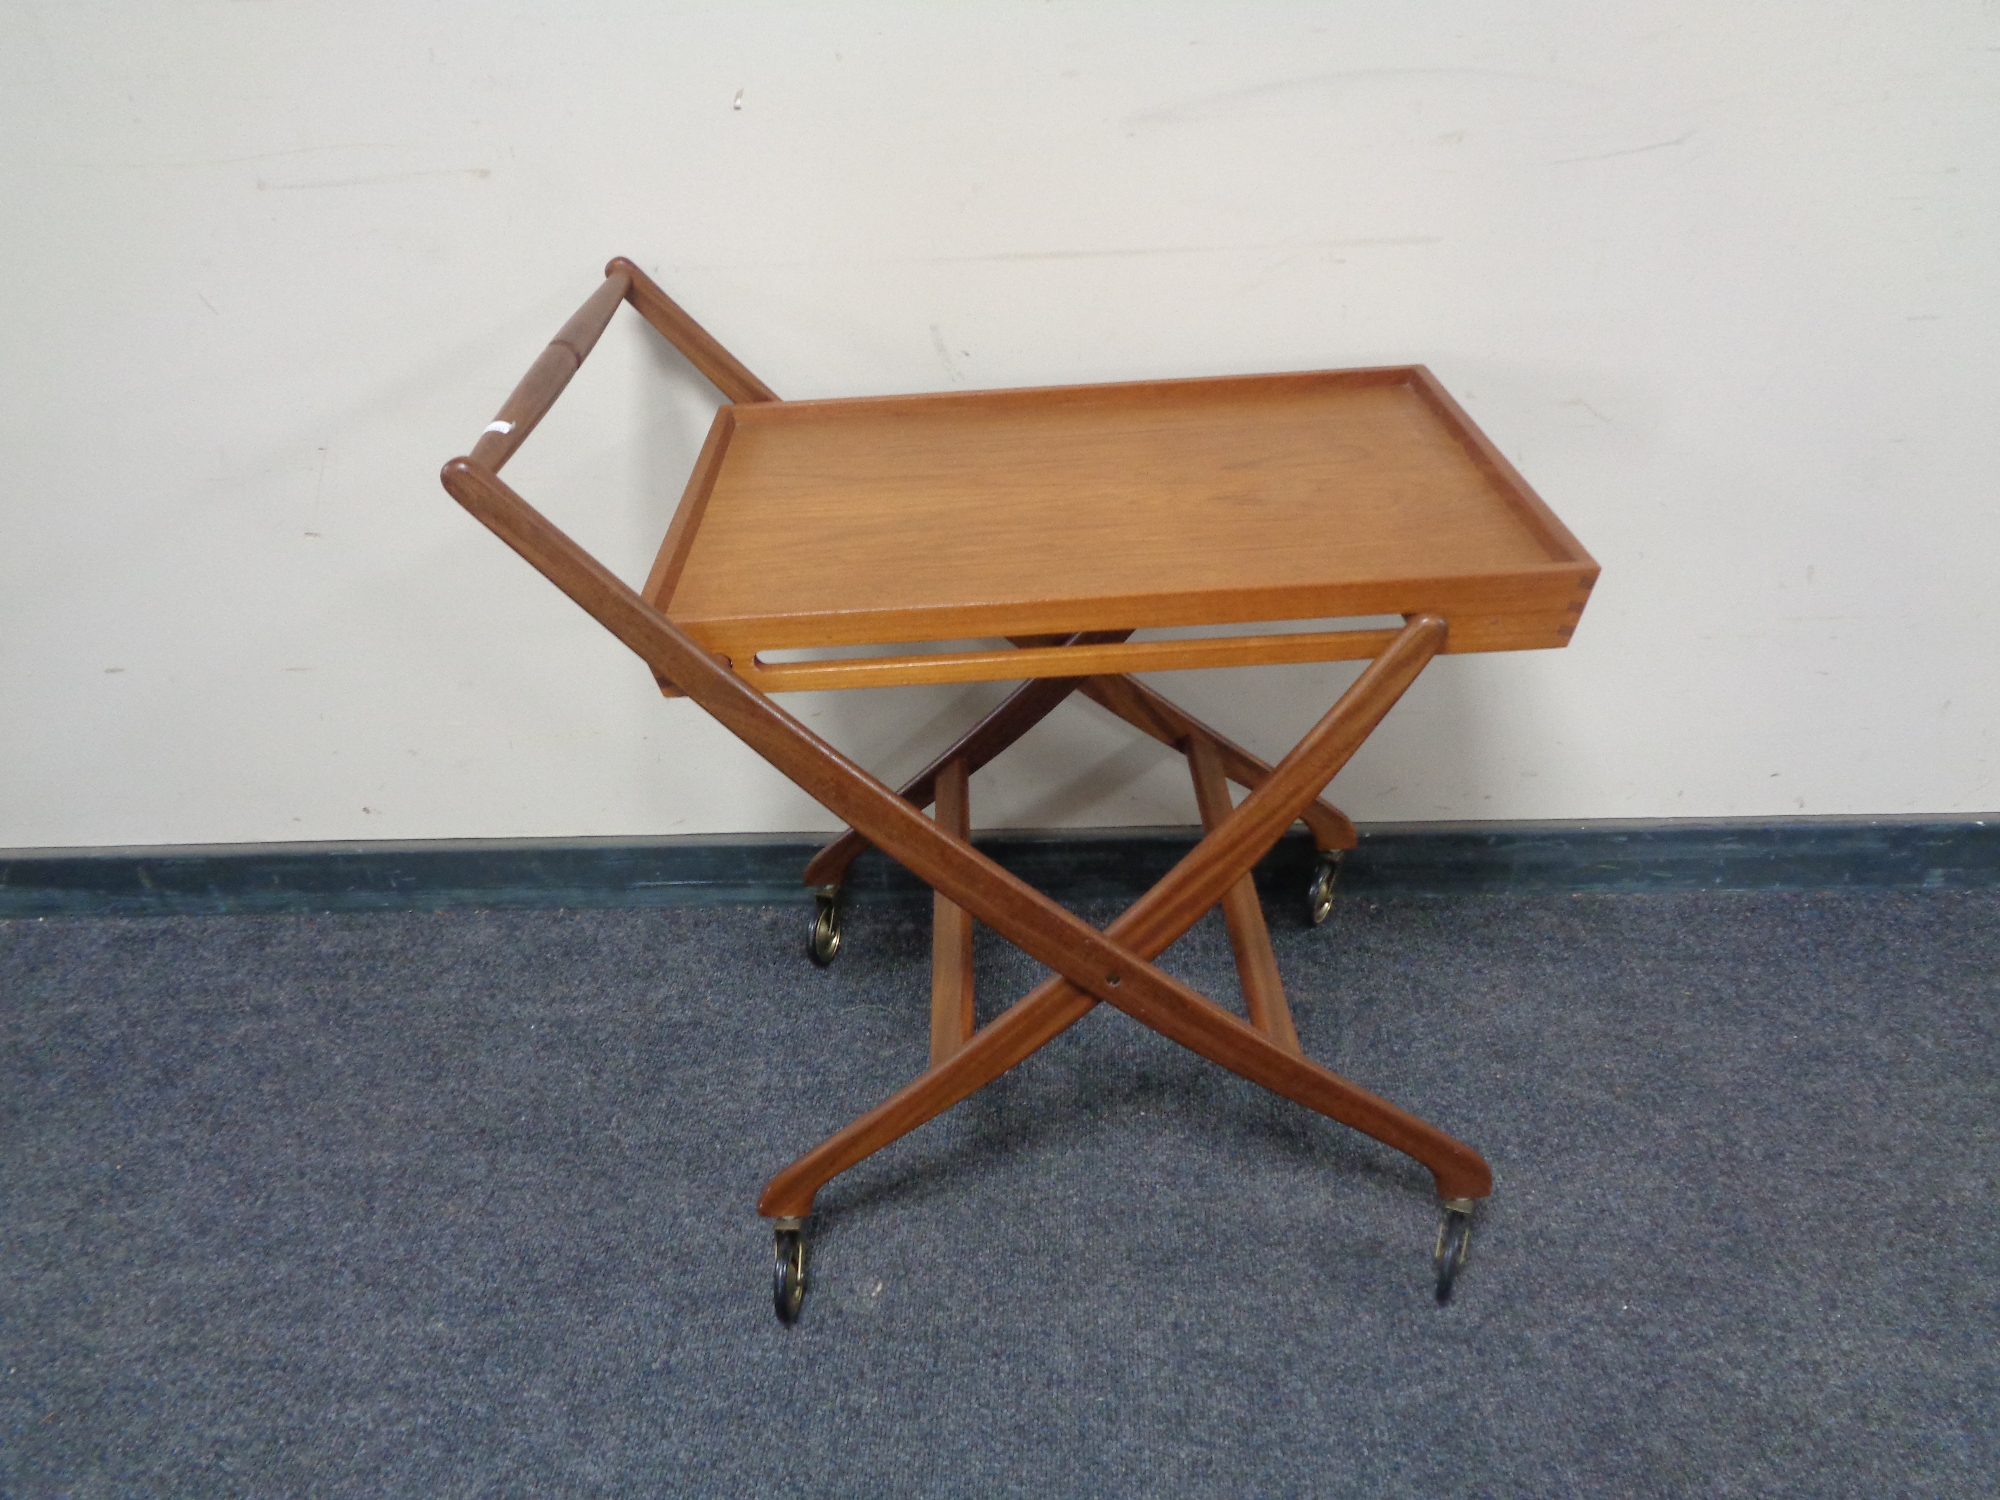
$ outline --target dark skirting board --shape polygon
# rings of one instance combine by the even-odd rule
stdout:
[[[579,909],[805,901],[799,874],[822,840],[816,835],[783,834],[643,839],[454,840],[59,849],[0,851],[0,917],[337,912],[468,909]],[[2000,887],[2000,816],[1952,821],[1910,818],[1561,823],[1366,824],[1340,875],[1343,890],[1405,895],[1548,891],[1974,889]],[[1198,829],[1158,828],[994,833],[978,836],[979,847],[1031,883],[1064,902],[1135,898],[1195,844]],[[1297,832],[1281,841],[1257,870],[1268,899],[1303,892],[1315,857],[1310,841]],[[924,888],[899,868],[872,852],[854,866],[846,889],[853,900],[916,899]]]

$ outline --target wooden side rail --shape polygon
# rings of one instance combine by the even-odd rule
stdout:
[[[623,294],[649,323],[673,344],[726,398],[735,403],[779,402],[780,398],[669,297],[649,276],[628,258],[618,256],[605,267],[607,276],[619,275],[627,278],[629,290]]]
[[[599,339],[614,312],[628,294],[630,279],[621,272],[610,275],[559,331],[530,368],[470,452],[472,460],[497,473],[547,413]]]

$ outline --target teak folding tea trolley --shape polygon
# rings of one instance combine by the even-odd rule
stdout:
[[[839,950],[842,874],[873,843],[935,890],[930,1069],[770,1179],[757,1208],[775,1227],[774,1295],[780,1319],[795,1320],[805,1291],[806,1221],[822,1185],[1020,1063],[1101,1001],[1246,1078],[1410,1155],[1432,1172],[1444,1215],[1433,1258],[1442,1302],[1465,1256],[1474,1203],[1492,1190],[1488,1164],[1465,1144],[1302,1056],[1252,881],[1252,866],[1296,820],[1307,823],[1321,856],[1309,896],[1314,921],[1326,917],[1337,859],[1357,838],[1350,821],[1319,795],[1435,654],[1564,646],[1599,571],[1590,557],[1423,367],[784,403],[622,257],[535,363],[473,448],[442,470],[450,494],[642,658],[668,694],[684,694],[851,827],[806,868],[817,901],[809,951],[823,965]],[[1205,837],[1161,881],[1100,932],[983,856],[969,841],[968,778],[1075,692],[1186,756]],[[563,390],[622,301],[629,301],[725,396],[643,591],[623,584],[503,483],[498,472]],[[790,689],[1021,679],[1019,688],[898,793],[843,756],[766,696]],[[1290,753],[1270,767],[1128,674],[1135,672],[1358,658],[1370,663]],[[1246,1002],[1247,1021],[1170,977],[1151,962],[1216,905],[1223,908]],[[1054,976],[980,1028],[973,1016],[972,925],[976,919],[1048,967]],[[1140,630],[1334,620],[1399,616],[1401,626],[1134,640]],[[779,661],[773,653],[922,644],[926,649]],[[1249,789],[1232,809],[1228,781]]]

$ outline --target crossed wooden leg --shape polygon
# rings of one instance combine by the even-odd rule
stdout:
[[[763,758],[939,893],[1056,973],[909,1086],[777,1174],[760,1199],[759,1212],[782,1221],[803,1220],[823,1183],[1001,1074],[1102,1001],[1242,1076],[1404,1152],[1428,1168],[1447,1204],[1485,1197],[1492,1175],[1479,1154],[1429,1124],[1307,1060],[1156,968],[1151,961],[1235,886],[1348,760],[1446,640],[1446,622],[1433,614],[1415,616],[1318,723],[1206,837],[1125,914],[1101,933],[1037,892],[853,763],[716,660],[536,511],[484,464],[462,457],[445,465],[443,483],[457,500],[643,659]]]
[[[955,827],[960,839],[969,838],[966,779],[1017,741],[1073,693],[1079,692],[1127,723],[1187,757],[1205,830],[1212,832],[1229,813],[1228,779],[1253,790],[1269,779],[1271,767],[1133,677],[1107,674],[1073,678],[1035,679],[1024,683],[907,783],[898,793],[915,807],[937,804],[939,820]],[[1252,1024],[1294,1053],[1300,1051],[1252,879],[1246,875],[1230,888],[1222,904]],[[973,1033],[972,923],[969,914],[941,894],[935,898],[931,1064],[937,1066],[962,1047]],[[870,846],[866,836],[850,828],[818,853],[806,866],[804,882],[814,888],[821,908],[814,930],[813,959],[824,965],[837,950],[839,885],[855,858]],[[1323,856],[1335,856],[1358,842],[1353,824],[1339,810],[1317,797],[1300,813]],[[1131,631],[1015,638],[1016,646],[1116,643]]]
[[[1183,750],[1192,735],[1204,735],[1214,744],[1225,776],[1252,791],[1270,775],[1270,766],[1129,675],[1100,675],[1090,677],[1033,679],[1024,683],[902,787],[899,794],[919,808],[932,804],[938,775],[952,762],[963,762],[968,776],[990,762],[1026,734],[1073,694],[1080,692],[1116,716],[1172,749]],[[871,845],[866,835],[850,828],[818,853],[806,866],[804,884],[815,887],[837,886],[855,859]],[[1321,852],[1353,849],[1358,839],[1352,822],[1338,809],[1316,798],[1301,813]],[[1068,644],[1117,643],[1131,632],[1080,633],[1065,639]],[[1035,644],[1059,644],[1052,638]]]
[[[1435,1128],[1297,1054],[1295,1036],[1279,1039],[1163,975],[1149,963],[1230,891],[1356,749],[1442,644],[1446,625],[1434,616],[1419,616],[1243,803],[1103,934],[1063,915],[1123,958],[1123,971],[1093,983],[1091,958],[1066,930],[1064,962],[1042,957],[1058,973],[975,1034],[961,1049],[771,1179],[758,1210],[771,1217],[804,1218],[822,1184],[987,1084],[1074,1023],[1100,999],[1234,1072],[1411,1155],[1432,1171],[1440,1197],[1455,1200],[1484,1197],[1491,1191],[1491,1173],[1475,1152]],[[940,881],[918,869],[925,881],[1024,949],[1028,944],[979,910],[965,875],[991,864],[963,843],[960,867]]]

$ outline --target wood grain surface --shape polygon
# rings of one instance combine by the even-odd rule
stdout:
[[[1022,659],[957,652],[884,664],[756,662],[762,650],[1439,611],[1453,621],[1451,650],[1510,649],[1564,644],[1597,567],[1418,367],[1393,369],[764,405],[742,408],[669,603],[674,620],[767,689],[1026,675]],[[1371,654],[1381,646],[1330,632],[1237,648],[1186,642],[1187,666]],[[1173,653],[1140,641],[1079,671],[1164,669]]]
[[[625,274],[612,271],[547,345],[471,450],[471,456],[497,473],[543,419],[595,345],[630,287]]]
[[[975,997],[973,923],[971,915],[941,892],[933,896],[933,967],[930,1063],[935,1068],[957,1053],[974,1035]],[[935,786],[935,823],[961,841],[970,842],[971,829],[967,764],[963,759],[952,759],[939,772]]]
[[[1221,903],[1250,1023],[1286,1050],[1297,1055],[1301,1048],[1285,995],[1253,877],[1246,872],[1225,892]],[[1203,829],[1211,834],[1223,826],[1233,811],[1219,752],[1207,736],[1196,733],[1187,741],[1187,757]]]

